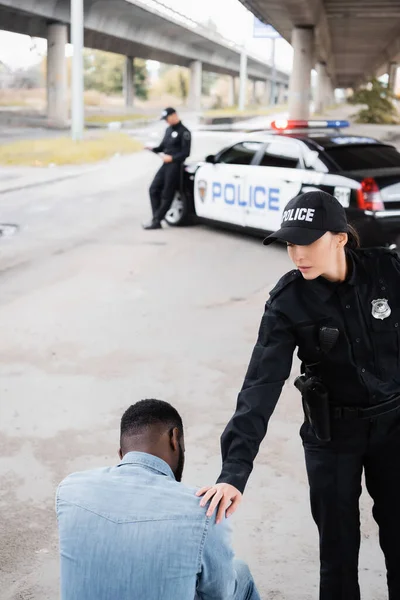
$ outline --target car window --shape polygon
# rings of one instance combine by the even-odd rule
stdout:
[[[262,144],[261,142],[243,142],[235,145],[223,152],[218,159],[218,163],[231,164],[249,165],[251,162],[257,151],[261,148]]]
[[[349,171],[379,168],[400,167],[400,153],[394,148],[387,146],[377,144],[373,145],[362,145],[340,146],[332,148],[330,147],[325,150],[326,155],[335,162],[339,169]]]
[[[278,141],[274,141],[269,144],[265,153],[260,162],[260,166],[295,168],[298,166],[300,158],[300,148],[294,143]]]

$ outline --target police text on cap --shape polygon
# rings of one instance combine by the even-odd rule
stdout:
[[[282,222],[291,221],[304,221],[313,222],[314,217],[315,213],[315,209],[305,208],[297,208],[296,210],[292,209],[284,211],[282,219]]]

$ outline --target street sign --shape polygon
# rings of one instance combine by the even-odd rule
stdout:
[[[256,17],[254,17],[253,32],[253,38],[262,38],[277,39],[281,37],[279,33],[270,25],[266,24],[261,21]]]

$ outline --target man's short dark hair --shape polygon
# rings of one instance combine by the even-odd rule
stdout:
[[[153,426],[165,426],[166,429],[178,428],[181,437],[183,434],[183,425],[181,417],[175,408],[168,403],[164,401],[153,399],[147,399],[138,402],[128,408],[122,417],[121,422],[121,447],[123,438],[142,434]]]

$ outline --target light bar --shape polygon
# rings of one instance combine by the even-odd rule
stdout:
[[[345,120],[296,120],[278,119],[271,122],[271,128],[280,131],[286,130],[301,129],[314,129],[345,128],[350,126],[349,122]]]

